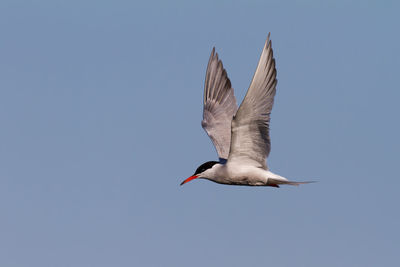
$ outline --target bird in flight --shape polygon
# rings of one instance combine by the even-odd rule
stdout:
[[[209,161],[199,166],[193,175],[183,181],[181,185],[198,178],[208,179],[217,183],[232,185],[265,186],[278,187],[283,184],[292,185],[304,184],[310,182],[303,182],[291,181],[270,171],[266,163],[266,159],[270,153],[271,145],[269,131],[270,117],[277,85],[275,62],[271,45],[269,33],[247,94],[238,109],[231,83],[221,61],[213,48],[207,67],[204,90],[202,126],[214,144],[219,157],[219,161]]]

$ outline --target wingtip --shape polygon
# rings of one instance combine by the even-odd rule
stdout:
[[[210,59],[212,59],[214,57],[215,53],[215,47],[214,45],[211,52]]]
[[[214,45],[212,51],[212,58],[217,60],[218,62],[219,60],[219,56],[217,51],[216,53],[216,49]]]
[[[270,33],[271,35],[270,31],[267,36],[267,37],[264,47],[265,50],[269,48],[270,46],[271,48],[272,42],[271,44]]]

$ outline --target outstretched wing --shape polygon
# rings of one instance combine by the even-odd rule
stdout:
[[[207,67],[204,91],[204,96],[203,105],[204,103],[202,126],[212,141],[216,149],[220,159],[227,159],[229,153],[231,138],[231,121],[237,109],[236,101],[231,83],[223,66],[222,61],[218,59],[218,55],[213,48]]]
[[[273,52],[271,46],[270,36],[269,34],[262,52],[258,65],[247,93],[236,114],[232,122],[232,140],[230,148],[230,152],[228,162],[237,162],[267,169],[266,159],[269,154],[271,147],[269,132],[270,115],[273,104],[276,91],[276,86],[277,82],[276,77],[275,61],[273,57]]]

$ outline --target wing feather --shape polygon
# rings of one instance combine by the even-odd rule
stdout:
[[[269,132],[270,116],[273,105],[277,82],[276,75],[275,61],[270,40],[269,35],[265,44],[256,70],[249,88],[245,97],[232,121],[232,138],[228,162],[237,162],[244,163],[267,169],[266,161],[271,149],[271,144]]]
[[[217,151],[219,158],[224,159],[228,158],[231,140],[231,125],[232,119],[237,109],[236,99],[234,93],[231,83],[224,68],[221,59],[220,61],[214,47],[213,49],[208,64],[206,73],[203,104],[203,115],[202,126],[212,141]]]

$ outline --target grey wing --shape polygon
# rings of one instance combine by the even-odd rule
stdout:
[[[236,101],[231,83],[223,66],[222,61],[218,59],[218,55],[213,48],[207,67],[204,91],[203,110],[203,115],[202,126],[212,141],[217,151],[220,159],[227,159],[229,153],[231,138],[231,121],[237,109]]]
[[[266,159],[270,152],[271,146],[269,132],[270,116],[276,91],[276,87],[277,81],[276,76],[275,61],[273,57],[273,52],[271,46],[270,36],[269,34],[262,52],[258,65],[247,93],[236,114],[232,122],[232,140],[230,148],[230,152],[228,162],[237,162],[267,169]]]

